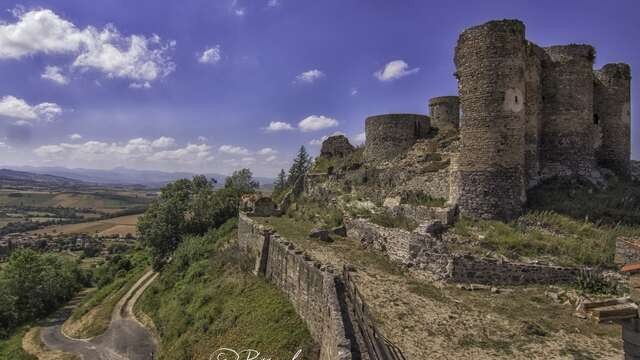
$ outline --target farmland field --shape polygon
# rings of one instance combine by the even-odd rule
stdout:
[[[140,214],[135,215],[131,215],[102,220],[73,224],[59,225],[51,226],[29,232],[29,233],[41,235],[46,234],[96,234],[104,236],[113,235],[119,235],[123,236],[127,234],[137,234],[136,224]]]

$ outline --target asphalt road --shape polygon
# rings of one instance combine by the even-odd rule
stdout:
[[[63,334],[61,330],[62,324],[70,314],[72,307],[52,318],[49,323],[41,328],[41,338],[45,345],[52,349],[77,354],[84,360],[152,360],[157,345],[151,333],[137,321],[133,315],[133,306],[149,284],[157,277],[156,273],[150,271],[142,276],[123,298],[117,304],[114,309],[111,322],[105,333],[92,339],[86,340],[69,338]]]

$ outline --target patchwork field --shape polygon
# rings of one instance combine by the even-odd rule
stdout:
[[[83,192],[53,192],[33,190],[34,191],[24,190],[0,189],[0,206],[9,207],[25,206],[44,207],[86,208],[108,213],[124,209],[133,206],[146,204],[149,200],[145,195],[136,193],[100,192],[85,193]]]
[[[43,235],[44,234],[96,234],[104,236],[113,235],[119,235],[123,236],[127,234],[137,235],[137,231],[136,226],[138,218],[141,214],[136,214],[109,219],[73,224],[59,225],[51,226],[29,232],[31,234]]]

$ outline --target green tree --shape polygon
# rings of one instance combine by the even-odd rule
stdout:
[[[297,181],[299,177],[305,174],[310,168],[312,164],[312,160],[307,152],[305,147],[301,146],[295,158],[289,171],[287,185],[293,185]]]
[[[286,188],[287,182],[287,177],[285,172],[283,168],[281,170],[273,184],[274,185],[274,189],[273,191],[276,195],[280,193]]]
[[[222,189],[214,190],[215,181],[208,179],[204,176],[196,176],[191,180],[183,179],[167,185],[161,190],[161,194],[149,207],[145,213],[138,221],[138,228],[142,243],[149,248],[153,259],[154,268],[158,269],[162,267],[186,235],[200,235],[204,234],[213,227],[218,227],[230,218],[237,216],[240,196],[246,193],[253,193],[258,189],[259,183],[253,179],[250,169],[242,169],[235,172],[225,180],[225,185]]]
[[[245,168],[240,170],[234,171],[232,175],[225,180],[225,188],[229,188],[234,190],[241,194],[253,193],[259,188],[260,184],[253,179],[253,175],[250,169]]]

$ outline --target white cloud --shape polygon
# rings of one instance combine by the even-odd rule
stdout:
[[[246,10],[244,8],[240,8],[238,9],[234,9],[234,14],[237,16],[244,16],[246,14]]]
[[[262,155],[274,155],[278,153],[279,152],[271,148],[266,147],[268,148],[264,148],[258,151],[257,154]]]
[[[31,121],[43,120],[44,121],[50,121],[61,114],[62,110],[60,106],[54,103],[42,103],[34,106],[30,105],[24,100],[9,95],[0,98],[0,116],[15,119],[19,121],[19,124],[27,124]]]
[[[379,80],[384,82],[389,81],[395,80],[418,72],[421,69],[417,68],[409,69],[408,65],[405,61],[401,60],[395,60],[390,62],[385,65],[384,69],[376,71],[373,75]]]
[[[135,89],[146,89],[151,88],[151,84],[147,81],[145,82],[134,82],[129,85],[130,88]]]
[[[341,135],[345,135],[345,134],[339,131],[337,131],[330,135],[328,135],[322,136],[322,137],[318,139],[314,139],[309,142],[310,145],[315,146],[321,146],[323,142],[327,139],[332,136]]]
[[[207,137],[202,136],[198,136],[197,139],[198,141],[202,142],[206,142],[208,141]]]
[[[299,82],[310,83],[312,83],[317,80],[326,76],[323,72],[317,69],[313,69],[302,73],[296,76],[296,80]]]
[[[250,151],[247,149],[242,147],[229,145],[222,145],[218,150],[223,153],[233,155],[250,155]]]
[[[175,41],[163,42],[157,34],[149,37],[142,35],[123,35],[111,24],[100,30],[90,25],[82,30],[47,8],[25,12],[14,12],[17,18],[16,22],[0,24],[0,59],[16,59],[40,53],[49,54],[68,54],[76,57],[70,66],[82,70],[94,69],[100,71],[110,78],[124,78],[140,82],[150,82],[168,75],[175,70],[175,65],[167,53],[175,46]]]
[[[65,143],[41,146],[33,150],[36,155],[47,160],[63,160],[67,162],[104,163],[115,164],[143,162],[158,162],[164,164],[168,162],[184,165],[204,163],[213,160],[210,146],[205,144],[188,144],[184,147],[172,149],[165,149],[175,145],[175,141],[168,137],[161,137],[153,141],[143,138],[135,138],[123,143],[110,143],[98,141],[90,141],[75,144]]]
[[[210,152],[211,148],[209,145],[203,144],[195,145],[197,144],[189,144],[185,147],[173,150],[166,150],[158,152],[149,157],[149,160],[156,161],[175,161],[185,163],[190,163],[200,161],[210,161],[214,159]]]
[[[360,145],[366,142],[366,136],[365,132],[363,132],[357,134],[352,137],[352,142],[356,145]]]
[[[280,4],[279,0],[268,0],[267,5],[269,7],[276,7],[280,5]]]
[[[276,160],[277,158],[274,154],[273,156],[270,156],[264,160],[267,162],[272,162]]]
[[[338,126],[339,122],[335,119],[323,116],[311,115],[299,122],[298,127],[303,132],[308,132],[315,131]]]
[[[359,92],[357,88],[352,88],[350,93],[353,97],[354,96],[358,95]]]
[[[222,52],[219,44],[215,46],[205,49],[202,53],[198,55],[198,62],[205,64],[215,64],[219,62],[222,58]]]
[[[79,133],[75,133],[70,135],[69,134],[69,138],[72,140],[79,140],[83,138],[82,135],[78,134]]]
[[[161,137],[154,140],[151,144],[152,147],[157,148],[166,148],[173,147],[176,143],[174,138],[162,136]]]
[[[283,131],[294,130],[294,129],[291,124],[284,122],[277,121],[274,121],[270,122],[269,126],[264,129],[268,132],[272,132]]]
[[[41,78],[49,80],[60,85],[65,85],[69,83],[69,79],[62,74],[61,69],[60,67],[54,66],[46,66],[44,73],[41,76]]]

